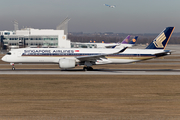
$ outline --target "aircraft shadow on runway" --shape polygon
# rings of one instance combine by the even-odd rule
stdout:
[[[119,71],[117,72],[122,71],[128,71],[126,72],[131,71],[148,71],[152,72],[153,71],[157,71],[159,72],[162,71],[160,72],[165,71],[176,71],[176,72],[180,71],[180,70],[170,69],[95,69],[92,71],[96,71],[99,72],[97,71],[102,72],[114,72]],[[14,71],[63,71],[76,72],[80,72],[80,71],[84,72],[83,69],[17,69]],[[0,69],[0,71],[13,71],[10,69]]]

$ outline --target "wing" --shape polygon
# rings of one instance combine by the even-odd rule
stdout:
[[[92,61],[99,60],[101,58],[105,58],[105,56],[116,54],[118,54],[123,52],[129,47],[126,47],[117,52],[108,54],[100,54],[96,55],[82,56],[78,56],[75,58],[81,61]]]

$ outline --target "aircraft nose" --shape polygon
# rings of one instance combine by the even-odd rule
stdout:
[[[6,56],[3,56],[5,57],[2,57],[1,61],[2,59],[2,61],[6,61]]]

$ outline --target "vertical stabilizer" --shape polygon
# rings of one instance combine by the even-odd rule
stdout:
[[[134,45],[137,41],[138,36],[136,36],[127,44],[133,44]]]
[[[173,32],[175,27],[169,27],[165,28],[150,44],[148,44],[150,45],[145,48],[147,49],[165,49],[166,46]]]
[[[120,43],[123,44],[128,44],[129,43],[130,35],[129,35]]]

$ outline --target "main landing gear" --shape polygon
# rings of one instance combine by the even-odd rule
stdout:
[[[12,66],[12,70],[14,71],[15,70],[14,63],[10,63]]]
[[[93,68],[91,67],[83,67],[83,70],[86,71],[93,71]]]
[[[12,67],[13,72],[15,69],[15,67]]]

